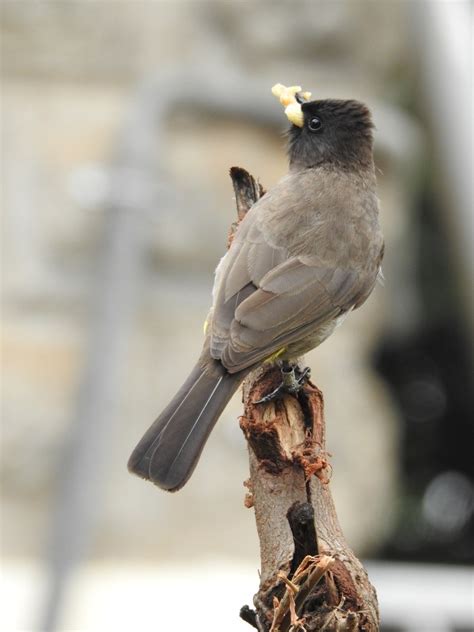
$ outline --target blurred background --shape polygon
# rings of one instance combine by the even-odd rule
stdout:
[[[354,551],[365,559],[379,596],[384,631],[462,632],[471,629],[474,510],[471,371],[474,327],[472,185],[472,4],[460,1],[204,2],[2,2],[2,326],[3,340],[1,465],[2,477],[2,631],[175,629],[250,630],[238,617],[239,606],[251,602],[258,585],[259,551],[252,510],[244,508],[244,481],[248,475],[246,446],[237,422],[241,407],[237,395],[215,429],[193,478],[179,494],[169,495],[128,474],[125,462],[138,439],[177,388],[200,348],[216,263],[224,252],[228,227],[236,217],[228,167],[242,165],[269,187],[286,171],[283,111],[269,91],[273,83],[300,84],[316,97],[359,98],[371,106],[376,122],[376,159],[386,245],[385,282],[331,339],[307,357],[314,380],[325,394],[328,440],[334,471],[331,484],[342,527]]]

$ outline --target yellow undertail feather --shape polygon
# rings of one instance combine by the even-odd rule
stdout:
[[[267,358],[266,358],[264,362],[267,363],[272,363],[279,357],[286,352],[287,348],[286,347],[282,347],[282,348],[271,355]]]

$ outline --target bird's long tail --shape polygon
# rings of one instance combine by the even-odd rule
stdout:
[[[171,491],[176,491],[184,485],[192,474],[207,439],[217,420],[244,377],[246,372],[229,375],[220,362],[209,359],[204,362],[198,362],[178,392],[145,434],[133,452],[128,463],[129,470],[143,478],[148,479],[162,488]]]

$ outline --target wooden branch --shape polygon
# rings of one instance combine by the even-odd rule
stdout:
[[[240,424],[248,443],[250,468],[250,478],[245,484],[248,489],[245,505],[254,507],[261,554],[260,588],[254,598],[255,611],[244,605],[240,616],[260,632],[335,631],[357,631],[374,632],[380,629],[376,594],[361,563],[347,545],[339,525],[329,485],[331,471],[325,446],[325,424],[322,392],[312,383],[308,381],[297,396],[287,395],[282,399],[266,404],[254,403],[277,386],[281,380],[280,367],[267,365],[257,369],[245,380],[243,390],[244,412]],[[244,169],[233,167],[231,173],[236,199],[238,222],[233,224],[229,236],[229,245],[239,223],[264,190]]]

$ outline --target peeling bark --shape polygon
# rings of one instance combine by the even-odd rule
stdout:
[[[339,525],[329,485],[331,470],[325,448],[325,424],[322,392],[312,383],[307,382],[297,396],[287,395],[280,400],[264,404],[254,403],[275,388],[282,378],[279,367],[267,365],[256,370],[245,380],[243,390],[244,411],[240,424],[248,443],[250,468],[250,478],[245,484],[248,489],[244,505],[254,508],[260,545],[261,564],[260,585],[254,600],[255,611],[246,606],[242,608],[241,617],[260,632],[314,631],[318,630],[375,632],[380,629],[376,594],[361,563],[348,546]],[[250,207],[262,194],[261,186],[243,169],[233,168],[230,175],[233,179],[239,222]],[[232,226],[229,238],[230,244],[238,222]]]

